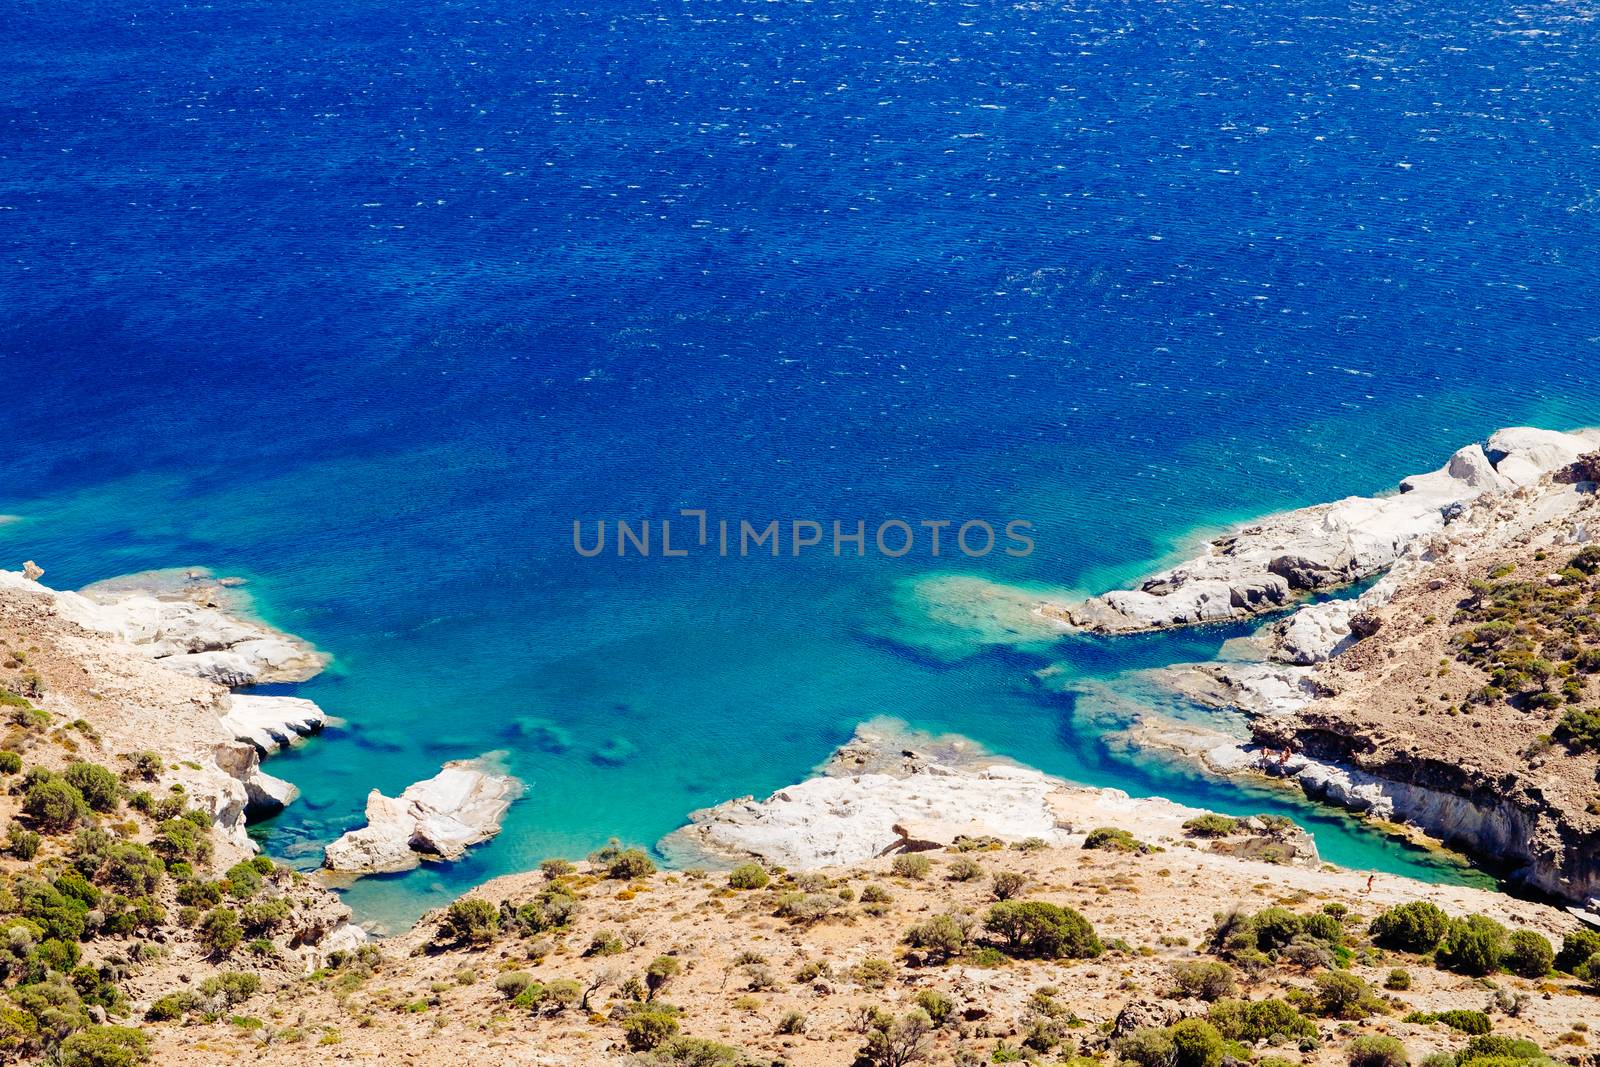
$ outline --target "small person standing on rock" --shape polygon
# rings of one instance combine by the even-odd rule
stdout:
[[[1364,892],[1365,894],[1369,895],[1373,892],[1375,879],[1375,874],[1369,874]]]

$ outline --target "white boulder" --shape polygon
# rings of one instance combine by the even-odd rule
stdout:
[[[424,859],[457,860],[470,847],[498,834],[502,817],[523,789],[517,778],[495,771],[486,756],[477,760],[448,762],[435,777],[409,786],[396,798],[387,797],[375,789],[369,794],[366,807],[367,826],[348,832],[326,847],[324,865],[331,870],[358,873],[392,872],[414,868]]]
[[[236,693],[231,695],[221,724],[238,740],[252,743],[264,757],[298,743],[323,728],[327,720],[326,714],[316,703],[303,698],[284,696],[268,696]]]

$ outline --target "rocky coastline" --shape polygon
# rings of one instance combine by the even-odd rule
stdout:
[[[1511,694],[1496,688],[1504,668],[1484,669],[1463,650],[1470,607],[1496,582],[1511,583],[1522,600],[1571,589],[1574,579],[1559,574],[1567,559],[1600,539],[1600,511],[1593,478],[1600,469],[1600,433],[1512,428],[1458,452],[1440,471],[1403,480],[1399,496],[1350,500],[1271,516],[1211,544],[1207,555],[1154,577],[1133,590],[1045,608],[1083,628],[1111,632],[1180,626],[1288,610],[1226,649],[1229,659],[1155,671],[1157,682],[1202,705],[1243,714],[1251,740],[1146,720],[1129,732],[1133,743],[1179,750],[1221,774],[1263,774],[1296,783],[1309,797],[1378,818],[1407,824],[1515,873],[1517,881],[1591,912],[1600,910],[1600,797],[1596,793],[1597,759],[1591,747],[1561,741],[1564,710],[1592,706],[1597,698],[1582,669]],[[1294,606],[1295,597],[1374,577],[1360,595]],[[1543,655],[1571,653],[1570,639],[1548,639]]]
[[[1188,841],[1185,824],[1210,813],[1161,798],[1133,798],[1121,790],[1078,786],[989,754],[968,739],[921,735],[896,722],[879,720],[860,725],[851,741],[836,751],[814,776],[759,800],[746,796],[691,813],[688,825],[665,838],[657,849],[683,867],[704,862],[728,864],[752,858],[798,870],[809,870],[893,855],[943,849],[965,842],[992,842],[1003,846],[1082,847],[1092,831],[1108,826],[1126,831],[1150,848]],[[1212,839],[1209,851],[1236,859],[1270,857],[1271,862],[1318,866],[1320,862],[1311,836],[1296,827],[1240,824],[1237,832]]]

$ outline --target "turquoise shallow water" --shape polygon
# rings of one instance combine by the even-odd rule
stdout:
[[[266,615],[337,654],[335,668],[302,690],[350,723],[276,763],[306,796],[261,832],[268,849],[301,863],[358,818],[368,788],[395,792],[451,759],[502,748],[531,787],[498,839],[458,866],[362,883],[349,895],[366,914],[397,923],[483,877],[620,837],[649,844],[699,806],[795,781],[868,717],[961,732],[1047,771],[1232,810],[1313,810],[1123,759],[1104,745],[1104,693],[1127,669],[1211,654],[1220,633],[975,653],[904,614],[906,584],[947,560],[575,560],[568,544],[573,518],[661,516],[688,505],[751,518],[1023,517],[1036,523],[1038,551],[968,569],[999,580],[1093,589],[1124,583],[1198,530],[1281,507],[1383,488],[1501,425],[1598,423],[1593,94],[1595,19],[1567,4],[963,5],[552,3],[487,0],[433,6],[250,0],[199,7],[96,0],[15,11],[0,120],[0,362],[11,385],[0,485],[0,556],[36,559],[65,587],[148,567],[199,565],[247,575]],[[1318,844],[1339,863],[1453,878],[1384,838],[1317,815]],[[1062,693],[1034,686],[1031,671],[1057,659]]]

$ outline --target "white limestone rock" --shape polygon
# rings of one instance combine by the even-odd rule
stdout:
[[[409,786],[395,799],[372,790],[366,805],[367,826],[348,832],[325,848],[324,866],[337,872],[367,873],[400,871],[415,867],[424,859],[458,860],[469,847],[487,840],[499,832],[502,817],[522,790],[520,781],[496,770],[488,756],[475,760],[449,762],[435,777]]]
[[[95,584],[78,593],[57,592],[56,612],[88,629],[119,637],[168,668],[231,687],[306,680],[324,669],[329,658],[308,643],[254,620],[235,617],[212,603],[216,590],[210,585],[174,586],[158,574],[150,579],[155,589],[140,588],[137,576]]]
[[[1098,826],[1118,826],[1151,843],[1184,841],[1183,822],[1204,812],[1160,798],[1136,799],[1119,790],[1075,786],[1031,768],[1017,766],[985,754],[963,739],[935,739],[938,756],[924,755],[920,736],[907,745],[907,733],[886,734],[866,725],[827,764],[822,775],[775,792],[764,800],[744,797],[690,814],[690,824],[664,838],[658,848],[675,861],[735,862],[751,856],[796,870],[853,863],[887,854],[941,848],[961,837],[993,837],[1010,843],[1035,837],[1056,845],[1070,844]],[[1315,857],[1309,839],[1299,847],[1299,854]]]
[[[1059,606],[1054,612],[1080,628],[1111,633],[1165,628],[1249,617],[1286,606],[1297,596],[1362,580],[1388,569],[1415,546],[1444,535],[1478,498],[1503,496],[1565,466],[1600,444],[1600,430],[1562,432],[1513,427],[1493,434],[1486,448],[1462,448],[1438,471],[1403,479],[1398,495],[1355,497],[1272,515],[1212,541],[1205,554],[1149,578],[1136,589],[1115,591],[1072,605]],[[1326,650],[1340,643],[1338,609],[1327,609],[1325,616],[1305,619],[1307,645]],[[1571,491],[1521,506],[1530,521],[1570,506]],[[1313,624],[1327,624],[1328,632],[1320,636],[1308,631]]]
[[[268,696],[236,693],[231,695],[221,724],[238,740],[252,743],[263,756],[291,747],[320,730],[326,725],[327,715],[316,703],[303,698],[284,696]]]

